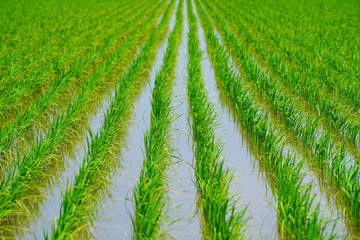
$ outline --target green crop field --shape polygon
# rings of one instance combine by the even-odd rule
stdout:
[[[356,0],[142,0],[136,1],[94,0],[0,1],[0,239],[212,239],[217,240],[252,239],[360,239],[360,2]]]

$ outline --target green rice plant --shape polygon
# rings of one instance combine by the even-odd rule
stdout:
[[[136,53],[136,47],[141,43],[141,39],[150,31],[155,24],[158,16],[165,6],[163,1],[162,7],[156,8],[153,12],[149,14],[146,24],[143,24],[132,32],[126,40],[103,65],[97,67],[90,78],[83,84],[77,96],[57,118],[53,120],[43,139],[38,140],[37,144],[33,146],[28,154],[25,154],[23,158],[18,160],[17,165],[10,170],[7,176],[2,179],[0,187],[0,220],[1,222],[15,215],[24,215],[28,214],[25,203],[33,199],[34,201],[38,200],[40,196],[36,195],[30,195],[35,192],[40,188],[35,183],[46,181],[50,177],[46,175],[46,169],[60,160],[58,152],[63,144],[67,144],[68,139],[77,135],[80,130],[76,127],[85,121],[89,104],[96,100],[94,96],[100,96],[100,93],[104,91],[103,86],[106,86],[106,73],[111,73],[117,64],[126,62],[127,51],[131,49]]]
[[[172,150],[170,142],[170,125],[173,119],[171,105],[172,97],[171,93],[172,83],[174,76],[183,25],[183,1],[180,0],[176,14],[176,20],[174,28],[168,38],[168,45],[164,57],[163,65],[157,74],[155,80],[155,86],[152,93],[152,106],[150,124],[150,128],[146,133],[144,137],[145,155],[141,170],[139,181],[137,185],[133,190],[135,210],[132,216],[133,230],[133,239],[157,239],[165,237],[161,226],[166,220],[165,212],[167,204],[167,172],[168,168],[171,163],[171,156]]]
[[[323,87],[315,83],[312,76],[306,71],[301,70],[299,71],[295,71],[292,65],[290,66],[286,63],[278,53],[255,42],[257,48],[262,47],[262,55],[275,72],[279,75],[278,79],[282,81],[283,85],[293,92],[298,96],[302,96],[308,103],[311,108],[319,115],[324,117],[329,126],[337,130],[342,135],[358,147],[360,138],[359,137],[359,132],[360,126],[357,118],[352,116],[346,109],[346,106],[338,99],[330,96],[322,91]],[[228,22],[235,25],[232,29],[236,32],[240,32],[246,36],[246,38],[256,42],[256,39],[248,33],[247,28],[238,22],[240,21],[234,21],[229,16],[237,16],[227,11],[223,14],[228,18]],[[240,57],[245,58],[238,53],[246,48],[242,42],[243,41],[236,41],[239,46],[238,52],[234,54]],[[216,8],[220,7],[219,3]]]
[[[16,113],[25,108],[29,105],[30,101],[48,90],[52,87],[57,85],[57,81],[63,81],[65,76],[69,78],[67,82],[74,81],[68,86],[78,86],[77,81],[80,81],[79,75],[82,73],[92,72],[85,66],[90,66],[96,61],[96,57],[101,57],[97,51],[104,51],[101,45],[105,46],[110,43],[111,36],[116,36],[116,32],[127,23],[121,18],[119,22],[118,18],[122,17],[126,19],[131,14],[132,8],[137,6],[130,5],[120,12],[120,17],[116,13],[115,17],[110,15],[111,18],[106,22],[93,30],[89,29],[87,33],[78,37],[72,46],[64,46],[63,52],[55,58],[45,57],[35,55],[34,59],[47,59],[40,65],[32,61],[29,64],[19,63],[19,65],[26,66],[25,70],[27,73],[20,72],[21,76],[17,77],[10,75],[9,77],[12,81],[8,84],[11,87],[4,89],[4,93],[0,98],[0,115],[4,120],[11,121]],[[56,52],[56,47],[47,51],[41,52]],[[66,52],[66,48],[70,49]],[[107,33],[114,33],[112,35]],[[86,41],[83,40],[85,37]]]
[[[256,43],[251,40],[254,44],[259,45],[264,50],[264,44],[259,42],[259,38],[266,37],[267,45],[271,41],[271,51],[277,51],[272,48],[277,48],[282,60],[288,59],[292,67],[296,67],[296,71],[309,70],[311,77],[324,89],[328,89],[328,92],[335,95],[335,97],[353,108],[357,112],[359,108],[359,84],[356,79],[359,77],[359,68],[352,64],[348,65],[351,60],[345,58],[356,53],[355,49],[344,54],[337,48],[343,48],[343,52],[350,49],[344,48],[341,43],[346,42],[351,38],[350,35],[355,32],[350,26],[339,28],[337,20],[331,24],[331,28],[326,28],[326,37],[321,33],[323,27],[317,28],[323,19],[327,19],[332,15],[328,15],[324,18],[317,18],[313,16],[306,20],[316,20],[315,29],[311,24],[299,23],[299,21],[286,11],[277,12],[272,8],[265,10],[266,14],[260,10],[261,6],[245,10],[241,7],[242,12],[241,17],[244,23],[244,27],[248,30],[250,25],[259,32],[255,37]],[[323,44],[315,44],[307,38],[304,38],[300,33],[304,31],[312,31],[312,38],[319,38],[313,42],[321,41]],[[269,14],[276,14],[276,17],[272,17],[269,22]],[[283,28],[285,21],[288,25],[286,31]],[[342,14],[347,15],[350,9],[347,9]],[[291,26],[299,26],[295,32]],[[230,8],[236,7],[236,4],[229,4]],[[338,32],[335,34],[331,33],[335,28]],[[337,50],[333,49],[329,51],[329,47],[334,48],[335,45]],[[338,33],[345,30],[346,34]],[[320,40],[320,36],[326,38]],[[276,33],[281,30],[281,34]],[[351,42],[356,41],[354,38]],[[309,30],[308,26],[312,26]],[[265,48],[269,49],[268,45]],[[257,37],[260,35],[264,37]]]
[[[316,163],[323,172],[326,178],[338,189],[347,209],[347,215],[350,220],[352,227],[358,228],[360,226],[359,222],[360,216],[360,201],[358,200],[360,196],[360,181],[356,178],[360,175],[357,163],[349,162],[348,156],[343,147],[336,147],[334,142],[331,138],[330,132],[317,131],[318,119],[314,119],[309,115],[297,109],[294,104],[294,100],[285,94],[271,78],[261,69],[257,66],[255,61],[250,58],[244,48],[237,47],[242,51],[238,51],[233,56],[242,56],[242,63],[250,78],[254,83],[259,91],[265,95],[272,107],[294,134],[302,141],[303,145],[309,149],[316,158]],[[238,41],[232,35],[231,30],[227,29],[224,21],[218,22],[218,26],[223,26],[221,32],[223,32],[226,40],[231,47],[236,46]]]
[[[245,216],[246,208],[237,211],[235,206],[236,202],[229,191],[229,186],[233,177],[229,169],[225,165],[222,155],[222,144],[215,133],[216,127],[216,115],[213,104],[209,101],[205,88],[200,66],[202,55],[199,45],[196,16],[194,15],[192,3],[188,0],[187,2],[189,23],[190,27],[188,43],[188,52],[189,56],[188,69],[189,76],[188,81],[187,88],[189,99],[192,122],[193,139],[195,144],[195,166],[194,166],[196,181],[195,183],[199,194],[199,203],[203,221],[203,237],[206,239],[244,239],[246,233],[245,224],[247,220]]]
[[[111,36],[107,37],[107,40],[101,45],[95,49],[68,69],[55,81],[53,85],[34,101],[25,110],[20,112],[12,122],[3,126],[0,130],[0,152],[3,153],[9,150],[9,148],[15,141],[19,142],[28,130],[39,125],[38,120],[39,118],[44,117],[45,113],[52,107],[58,105],[56,104],[59,100],[63,101],[70,85],[77,85],[74,83],[80,79],[86,79],[86,77],[93,67],[91,63],[97,61],[99,65],[101,63],[100,58],[106,58],[102,55],[108,56],[111,49],[118,44],[119,40],[123,41],[124,36],[126,36],[140,25],[146,18],[148,11],[149,13],[148,5],[152,4],[150,1],[137,11],[129,10],[128,13],[132,16],[123,15],[122,21],[118,23],[119,27]],[[158,6],[156,3],[150,10]],[[124,27],[123,25],[127,20],[128,22]]]
[[[93,135],[90,130],[90,136],[88,140],[88,151],[84,157],[78,173],[75,178],[74,184],[68,184],[64,194],[59,217],[53,226],[50,235],[44,234],[45,239],[66,239],[70,238],[79,231],[85,228],[89,221],[94,219],[93,215],[98,202],[96,198],[96,193],[101,189],[105,189],[110,180],[111,172],[116,165],[116,157],[113,153],[119,151],[117,142],[126,131],[126,127],[133,103],[138,92],[147,77],[152,64],[155,58],[157,48],[165,37],[173,8],[176,0],[172,0],[169,4],[160,23],[143,46],[140,52],[120,81],[115,95],[111,102],[110,108],[105,114],[104,124],[97,135]]]
[[[225,93],[232,101],[235,107],[240,122],[243,128],[252,138],[254,143],[263,154],[262,159],[265,163],[266,168],[275,179],[275,183],[271,184],[272,189],[275,193],[278,219],[278,231],[282,237],[293,239],[320,239],[327,238],[331,239],[335,237],[334,230],[327,234],[325,230],[328,224],[326,221],[319,216],[319,204],[313,208],[314,196],[311,196],[311,184],[303,184],[304,174],[300,171],[305,161],[296,161],[294,155],[290,152],[285,151],[284,137],[269,120],[269,116],[261,111],[254,105],[253,100],[248,91],[243,85],[241,80],[229,65],[230,60],[224,48],[220,45],[219,40],[215,35],[214,28],[199,1],[195,1],[203,26],[205,32],[208,45],[208,50],[213,63],[216,76]]]

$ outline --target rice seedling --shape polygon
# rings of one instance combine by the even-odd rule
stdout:
[[[195,184],[198,189],[200,210],[203,218],[203,235],[205,239],[244,239],[246,232],[244,228],[246,220],[245,214],[246,208],[236,211],[233,197],[229,191],[229,187],[232,177],[230,170],[225,165],[222,156],[222,148],[220,140],[216,136],[216,115],[213,105],[208,99],[207,93],[204,88],[200,64],[202,56],[199,45],[196,16],[194,15],[192,3],[188,0],[187,2],[189,23],[190,27],[188,45],[188,52],[189,56],[188,71],[189,75],[187,88],[188,92],[192,122],[193,137],[195,145],[195,160],[196,162],[194,167],[196,180]]]
[[[104,91],[104,76],[119,64],[126,62],[127,51],[137,46],[142,36],[152,30],[152,26],[156,23],[156,19],[165,5],[163,7],[157,8],[149,14],[147,22],[132,32],[127,39],[104,64],[95,69],[91,77],[84,83],[75,99],[67,107],[64,112],[51,122],[44,138],[39,140],[23,158],[18,160],[16,164],[2,180],[0,188],[0,218],[2,222],[9,217],[16,215],[24,215],[29,214],[26,210],[25,200],[37,199],[41,196],[33,195],[27,195],[32,192],[36,192],[40,188],[34,183],[46,181],[49,176],[46,176],[46,169],[57,162],[59,157],[57,153],[61,148],[62,145],[69,143],[71,136],[77,136],[79,129],[75,128],[86,120],[87,107],[95,100],[93,96]]]
[[[146,133],[144,137],[145,155],[140,174],[139,182],[133,191],[134,198],[135,210],[132,216],[134,239],[156,239],[163,238],[165,234],[160,226],[166,221],[167,186],[167,172],[168,168],[171,163],[171,156],[172,150],[170,142],[170,125],[173,119],[171,103],[172,97],[171,92],[178,52],[178,48],[181,41],[181,37],[183,21],[183,0],[180,0],[176,13],[176,20],[174,28],[168,38],[168,45],[164,57],[163,65],[157,74],[155,80],[155,86],[152,93],[152,106],[150,124],[150,128]]]
[[[126,130],[126,126],[133,102],[138,92],[138,88],[142,86],[155,57],[156,49],[166,35],[168,25],[175,1],[173,0],[169,4],[160,23],[143,46],[140,52],[120,81],[115,95],[111,102],[110,108],[105,114],[105,118],[103,126],[97,135],[93,135],[90,130],[90,136],[88,140],[88,150],[83,159],[78,173],[73,184],[69,184],[64,194],[59,217],[53,226],[50,235],[45,234],[45,239],[66,239],[72,236],[78,231],[83,229],[89,220],[93,219],[93,213],[96,208],[97,201],[95,196],[99,189],[106,188],[108,182],[111,175],[111,171],[116,164],[115,157],[113,153],[118,151],[118,146],[117,142]]]
[[[258,147],[263,154],[262,160],[265,161],[266,168],[273,174],[276,181],[272,184],[272,188],[276,195],[278,220],[278,230],[283,237],[294,239],[311,239],[327,237],[331,239],[335,236],[333,232],[325,233],[327,222],[319,217],[319,205],[313,206],[314,197],[310,195],[311,189],[311,185],[302,183],[304,176],[300,171],[304,162],[296,162],[294,156],[291,152],[285,152],[284,147],[283,136],[269,121],[268,115],[261,112],[257,107],[253,105],[253,100],[242,84],[239,76],[235,73],[229,65],[229,58],[225,50],[220,44],[218,39],[214,33],[213,27],[199,2],[195,1],[205,31],[208,44],[208,50],[213,61],[215,72],[226,94],[233,102],[237,111],[241,124],[248,134],[252,136],[253,141]]]
[[[58,35],[66,37],[73,33],[72,31],[82,32],[87,24],[92,24],[97,23],[99,19],[94,18],[104,14],[106,9],[110,13],[116,12],[120,8],[114,9],[114,2],[109,2],[95,3],[95,1],[79,1],[75,3],[70,1],[63,1],[54,8],[54,1],[39,1],[35,3],[28,1],[19,1],[15,3],[13,2],[6,4],[2,4],[1,13],[3,17],[1,23],[1,33],[6,35],[2,42],[7,43],[2,52],[7,53],[11,55],[15,55],[19,53],[26,55],[32,55],[37,51],[31,47],[40,48],[44,50],[57,41],[72,41],[77,38],[67,39],[56,39]],[[102,9],[94,14],[94,9]],[[17,31],[21,25],[23,31]],[[31,45],[25,47],[23,43]],[[15,54],[10,51],[15,49]],[[125,6],[131,2],[125,2]],[[0,57],[6,58],[4,55]],[[65,13],[64,9],[68,10]],[[22,59],[15,59],[17,61]],[[13,42],[10,40],[16,40]]]

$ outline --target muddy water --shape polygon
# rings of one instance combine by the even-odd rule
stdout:
[[[238,127],[227,108],[222,107],[221,101],[216,83],[215,75],[208,55],[206,49],[206,42],[203,29],[199,25],[199,34],[200,46],[205,55],[202,64],[202,68],[206,85],[206,90],[208,91],[210,100],[215,106],[218,116],[219,127],[218,131],[224,144],[224,153],[225,161],[229,167],[233,170],[235,177],[231,185],[231,190],[239,200],[238,209],[248,205],[248,211],[247,216],[251,217],[246,226],[248,231],[247,236],[256,239],[273,239],[277,238],[277,227],[276,210],[274,200],[270,192],[267,191],[267,185],[266,180],[259,173],[261,172],[259,168],[255,163],[257,160],[247,149],[246,142],[244,142]]]
[[[157,52],[155,62],[149,76],[149,81],[135,103],[134,107],[134,111],[131,123],[128,130],[128,135],[125,139],[126,147],[122,150],[123,154],[119,159],[121,165],[120,169],[116,172],[112,179],[112,183],[109,188],[109,193],[106,198],[99,207],[101,208],[98,214],[98,221],[94,222],[91,231],[94,238],[99,239],[131,239],[133,226],[132,227],[131,217],[134,213],[133,204],[134,206],[132,189],[136,186],[141,170],[141,166],[144,156],[143,144],[144,134],[149,127],[151,110],[151,96],[154,85],[156,73],[162,64],[167,45],[166,39]],[[170,21],[169,32],[167,37],[174,27],[176,8]]]
[[[192,147],[192,141],[190,135],[190,123],[188,120],[188,108],[187,89],[186,89],[188,73],[187,72],[187,51],[189,26],[188,25],[186,0],[184,3],[184,23],[182,36],[182,40],[179,51],[178,63],[176,69],[176,77],[174,80],[174,86],[173,90],[174,96],[172,103],[174,109],[173,114],[177,117],[172,126],[173,130],[173,143],[175,149],[173,163],[169,170],[170,184],[169,188],[171,189],[169,193],[170,201],[169,207],[170,211],[169,217],[173,221],[178,221],[168,228],[169,235],[174,239],[185,239],[190,240],[201,239],[200,224],[196,209],[196,195],[197,191],[193,182],[193,170],[190,166],[192,165],[194,158]]]

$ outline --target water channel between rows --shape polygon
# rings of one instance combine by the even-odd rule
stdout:
[[[172,238],[177,239],[197,240],[201,238],[200,220],[197,211],[197,191],[194,184],[194,173],[191,165],[193,164],[194,158],[192,147],[191,129],[190,122],[188,118],[189,110],[189,104],[187,94],[187,82],[188,74],[187,70],[188,42],[188,34],[189,28],[187,16],[187,8],[186,1],[184,1],[183,16],[184,23],[183,28],[182,39],[179,51],[178,62],[176,69],[176,77],[174,80],[174,96],[172,103],[174,109],[173,113],[176,117],[172,127],[174,136],[173,139],[175,151],[174,153],[173,164],[170,169],[170,202],[169,206],[170,212],[169,216],[171,220],[176,222],[169,227],[169,234]]]
[[[248,211],[247,216],[251,216],[251,219],[247,222],[246,227],[248,231],[247,236],[256,239],[273,239],[277,238],[277,223],[275,203],[270,191],[267,190],[267,184],[266,179],[262,176],[256,159],[248,149],[248,142],[243,141],[242,133],[236,122],[232,117],[229,111],[221,102],[221,97],[217,85],[214,70],[207,52],[207,47],[204,32],[199,23],[198,34],[200,42],[200,47],[204,54],[204,58],[202,62],[202,70],[204,75],[205,85],[210,101],[214,104],[218,117],[219,128],[218,132],[224,145],[223,151],[226,164],[233,170],[235,177],[229,189],[236,195],[236,197],[239,201],[238,208],[248,206]],[[198,13],[195,11],[196,15],[199,21]],[[195,5],[192,6],[196,10]]]
[[[130,125],[128,129],[128,134],[125,139],[126,147],[122,149],[123,155],[118,157],[121,164],[120,169],[114,174],[110,188],[110,193],[100,207],[101,209],[98,215],[98,220],[94,222],[93,226],[91,230],[92,234],[95,239],[131,239],[133,227],[131,221],[131,217],[134,213],[133,190],[136,186],[140,175],[141,167],[144,157],[144,135],[149,127],[151,110],[151,97],[154,87],[156,74],[162,65],[167,45],[167,39],[175,24],[175,19],[176,7],[172,15],[168,32],[166,38],[157,51],[155,62],[150,72],[148,82],[137,99],[134,106],[134,111]]]

